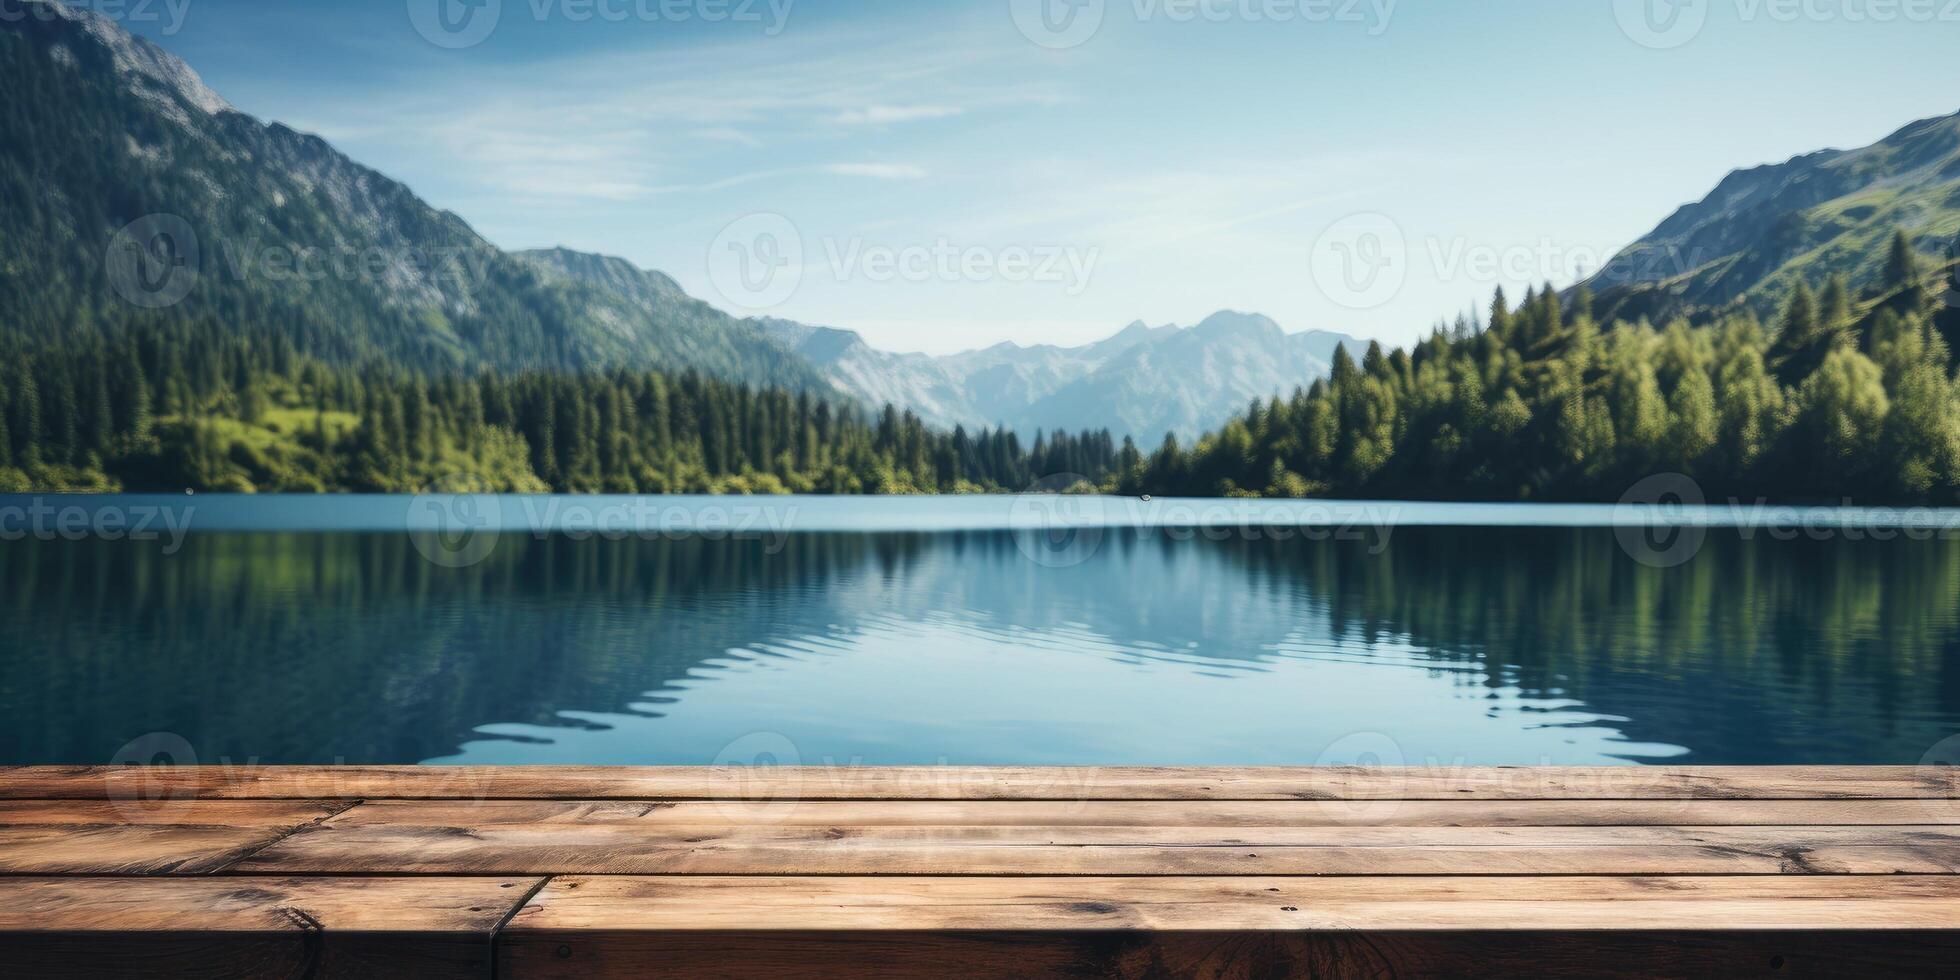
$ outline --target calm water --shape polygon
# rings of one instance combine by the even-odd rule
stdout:
[[[1597,763],[1917,763],[1960,730],[1960,542],[1952,532],[1902,538],[1712,530],[1682,564],[1635,560],[1621,528],[1530,525],[1612,522],[1612,509],[1403,509],[1391,534],[1369,525],[1334,538],[1112,529],[1065,541],[989,527],[1023,502],[812,502],[755,536],[505,534],[462,542],[407,535],[398,522],[423,502],[198,502],[191,535],[143,542],[42,534],[0,542],[0,763],[241,762],[704,764],[713,762],[1034,764]],[[661,527],[703,527],[701,507],[682,501]],[[335,533],[245,531],[297,522]],[[874,530],[910,523],[939,531]]]

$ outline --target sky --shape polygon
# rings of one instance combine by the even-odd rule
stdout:
[[[855,329],[881,349],[946,353],[1002,342],[1087,344],[1134,322],[1191,324],[1224,309],[1268,314],[1288,330],[1330,329],[1402,345],[1503,287],[1516,296],[1531,281],[1571,282],[1735,170],[1823,148],[1869,144],[1912,120],[1960,111],[1960,1],[1944,0],[624,0],[90,0],[90,5],[182,56],[239,109],[321,135],[509,249],[557,246],[623,256],[727,310]]]

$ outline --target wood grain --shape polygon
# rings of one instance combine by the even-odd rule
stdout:
[[[540,883],[535,879],[51,878],[0,878],[0,976],[373,976],[378,974],[435,977],[487,976],[492,967],[492,937],[498,926]]]
[[[502,768],[344,767],[221,767],[17,768],[0,780],[0,799],[215,799],[908,800],[1303,800],[1923,799],[1960,800],[1960,775],[1951,767],[1824,767],[1738,768],[1610,767],[1546,769],[1477,767],[1266,769],[847,767],[693,768],[516,767]]]
[[[196,825],[238,827],[272,827],[295,828],[341,813],[355,805],[349,802],[277,801],[14,800],[0,801],[0,826],[37,826]]]
[[[307,803],[268,801],[153,802],[141,801],[10,801],[0,804],[0,874],[199,874],[217,871],[299,829],[349,809],[353,803]]]
[[[289,833],[290,828],[274,826],[181,826],[134,824],[121,826],[0,826],[0,874],[95,874],[128,875],[203,874],[222,869]]]
[[[336,817],[335,825],[472,826],[626,822],[641,826],[878,827],[904,826],[1149,827],[1294,827],[1329,826],[1438,827],[1465,826],[1813,826],[1960,825],[1960,800],[1652,800],[1486,801],[1470,807],[1454,801],[949,801],[915,800],[858,802],[642,801],[375,801]]]
[[[340,874],[404,872],[433,874],[1088,875],[1619,874],[1943,874],[1960,872],[1960,827],[1630,827],[1468,828],[1308,827],[1204,828],[1062,827],[724,827],[644,826],[623,822],[454,827],[400,824],[340,826],[331,821],[294,833],[239,863],[238,871],[272,874]]]
[[[1197,931],[1388,930],[1392,931],[1578,929],[1597,931],[1850,928],[1893,931],[1960,929],[1960,882],[1948,877],[1608,877],[1524,878],[1442,877],[1099,878],[677,877],[572,877],[555,878],[511,921],[506,933],[677,931]]]

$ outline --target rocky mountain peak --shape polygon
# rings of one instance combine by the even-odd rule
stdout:
[[[206,85],[196,71],[182,60],[147,40],[133,35],[109,17],[91,10],[75,8],[55,0],[0,0],[0,9],[11,16],[57,27],[55,44],[71,43],[61,35],[77,40],[84,38],[100,47],[108,55],[118,75],[135,91],[181,122],[189,119],[174,103],[208,116],[234,110],[231,104]]]

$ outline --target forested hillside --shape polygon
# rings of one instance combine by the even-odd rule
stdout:
[[[1660,322],[1685,313],[1709,314],[1735,303],[1769,319],[1799,282],[1815,288],[1833,277],[1843,277],[1854,290],[1872,289],[1884,274],[1888,239],[1904,228],[1918,248],[1930,252],[1946,248],[1960,233],[1960,114],[1911,122],[1875,144],[1851,150],[1821,150],[1783,162],[1729,173],[1703,200],[1681,207],[1646,236],[1617,255],[1592,280],[1601,319],[1649,318]]]
[[[180,60],[99,15],[54,4],[0,0],[0,262],[0,332],[38,342],[207,322],[282,332],[297,350],[341,366],[381,358],[426,372],[496,370],[691,369],[730,380],[795,388],[827,386],[813,368],[749,324],[678,292],[631,295],[559,270],[539,257],[503,253],[454,214],[433,209],[405,186],[349,159],[322,139],[236,112]]]
[[[1817,293],[1799,283],[1775,322],[1765,323],[1743,308],[1705,325],[1595,322],[1592,295],[1582,288],[1569,303],[1549,288],[1531,293],[1514,311],[1500,291],[1485,323],[1460,322],[1406,351],[1370,346],[1358,363],[1343,350],[1329,379],[1286,399],[1258,405],[1188,452],[1170,442],[1113,484],[1124,493],[1311,495],[1424,499],[1616,501],[1643,476],[1672,471],[1695,477],[1710,499],[1960,503],[1960,393],[1953,375],[1957,284],[1951,264],[1930,271],[1902,232],[1889,243],[1878,282],[1861,294],[1834,277]]]
[[[1023,489],[1045,474],[1074,472],[1098,482],[1116,467],[1117,454],[1106,432],[1044,437],[1028,448],[1011,432],[940,432],[891,407],[871,417],[855,406],[785,389],[755,389],[689,372],[673,375],[643,370],[500,372],[433,377],[381,362],[342,368],[301,353],[280,330],[245,333],[207,323],[86,338],[55,348],[0,340],[0,492],[55,489],[262,492],[418,492],[434,487],[506,492],[727,493],[959,493]]]

